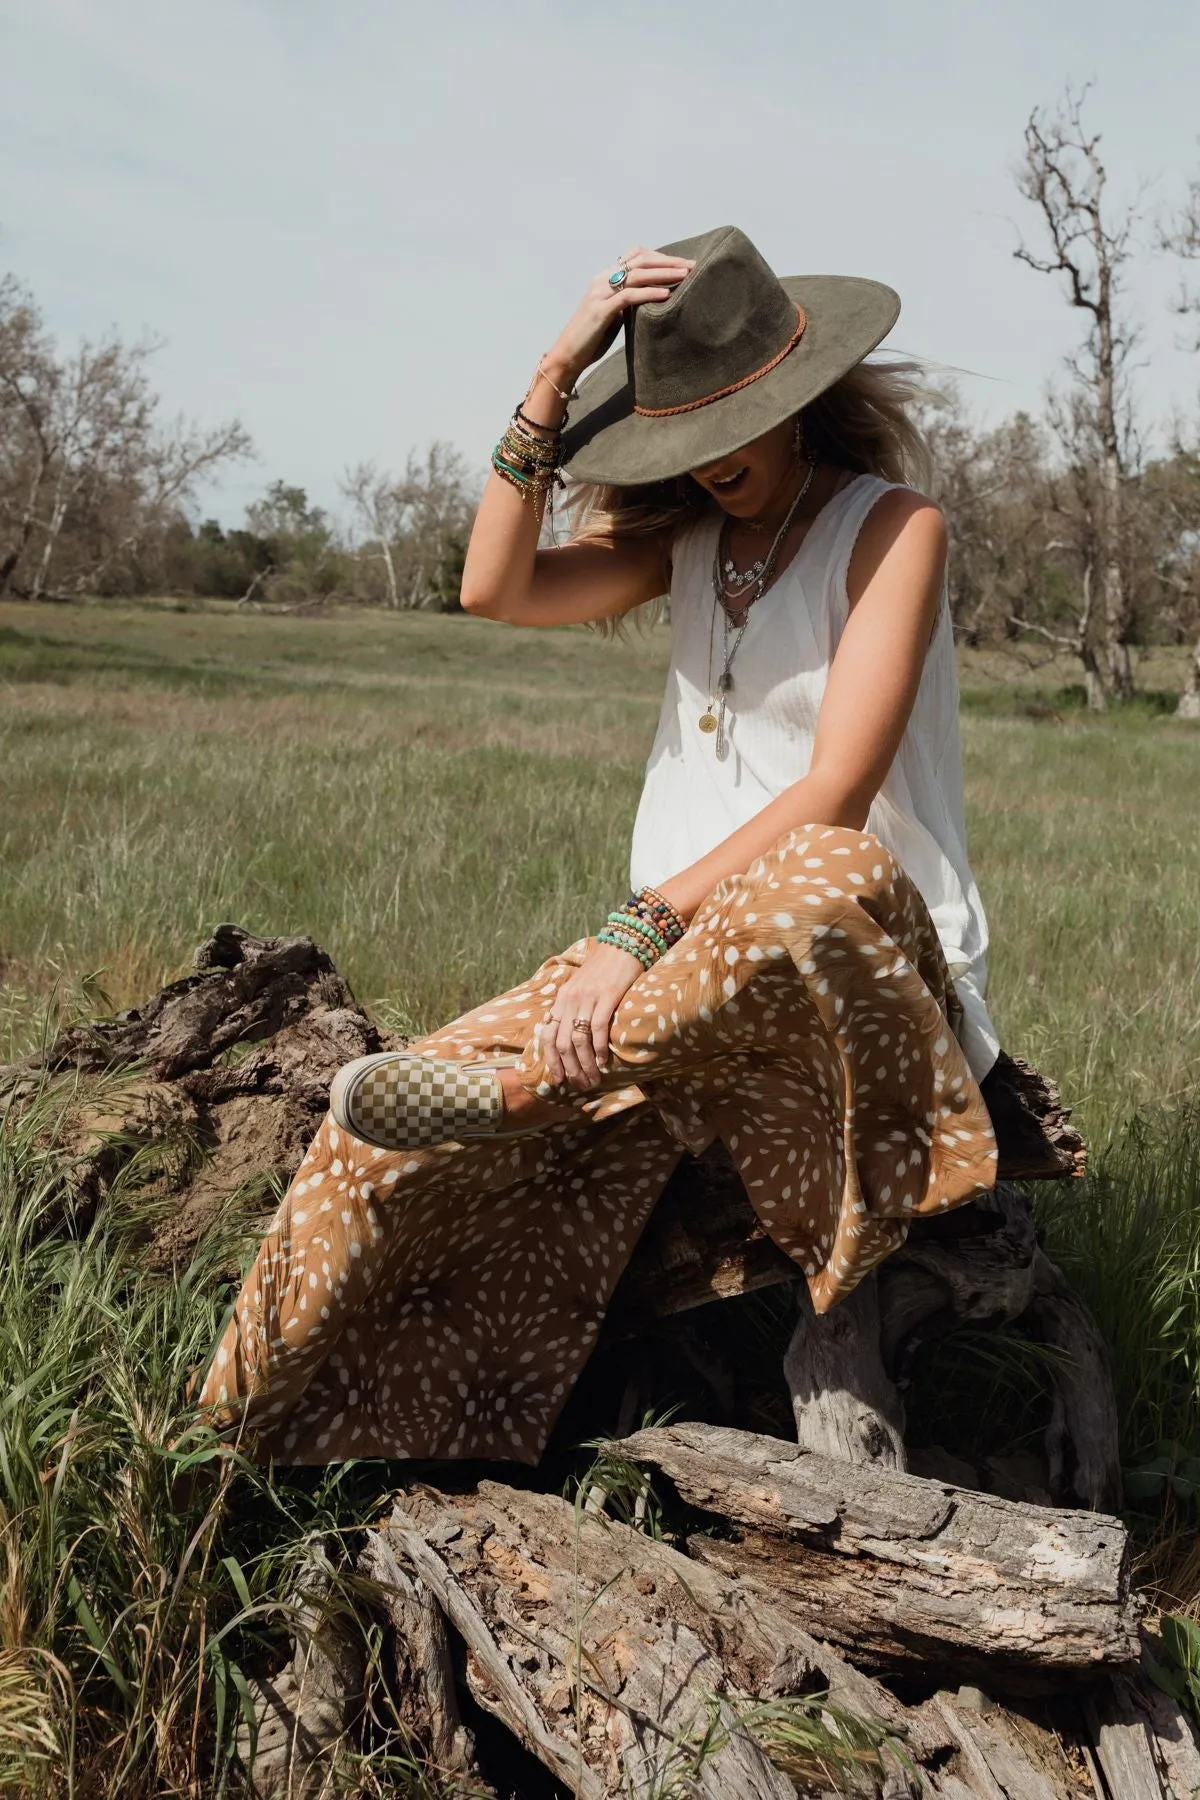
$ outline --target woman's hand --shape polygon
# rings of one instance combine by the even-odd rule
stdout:
[[[608,1060],[610,1025],[618,1006],[644,966],[632,953],[607,944],[597,944],[557,993],[551,1013],[540,1029],[539,1041],[549,1078],[556,1086],[564,1082],[584,1092],[600,1085],[600,1072]]]
[[[626,310],[650,301],[663,301],[694,266],[694,259],[683,259],[639,246],[599,273],[589,285],[581,302],[543,361],[548,373],[565,388],[573,384],[577,377],[611,345]],[[615,289],[608,278],[622,266],[628,271],[625,283]]]

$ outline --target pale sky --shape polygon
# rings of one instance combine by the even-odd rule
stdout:
[[[811,0],[391,0],[4,0],[0,10],[0,263],[30,284],[62,341],[116,328],[166,337],[156,372],[166,406],[210,423],[237,414],[253,435],[260,459],[205,496],[205,509],[236,523],[246,502],[279,476],[336,509],[338,473],[363,457],[401,468],[408,450],[444,436],[481,467],[534,366],[594,272],[636,242],[660,243],[730,222],[743,227],[781,274],[837,271],[878,277],[897,287],[905,305],[891,345],[962,370],[969,401],[985,419],[1039,405],[1044,385],[1080,328],[1054,283],[1013,261],[1019,227],[1034,241],[1037,219],[1012,186],[1028,109],[1089,78],[1115,193],[1130,196],[1142,177],[1152,206],[1176,201],[1200,159],[1200,6],[1193,0],[922,0],[813,5]],[[1150,231],[1129,293],[1146,332],[1142,384],[1150,419],[1195,402],[1200,359],[1177,348],[1179,325],[1165,307],[1178,273],[1150,252]]]

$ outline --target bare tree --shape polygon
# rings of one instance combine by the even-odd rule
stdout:
[[[198,480],[224,462],[250,455],[249,437],[237,421],[206,431],[177,420],[163,426],[147,366],[157,346],[148,340],[130,347],[113,334],[97,343],[84,342],[72,356],[59,357],[28,294],[9,278],[0,287],[0,588],[36,601],[52,591],[71,594],[100,588],[137,555],[149,536],[163,529],[193,495]]]
[[[1190,180],[1187,196],[1176,214],[1159,226],[1159,242],[1162,249],[1188,262],[1200,262],[1200,173]],[[1200,291],[1190,287],[1185,279],[1175,304],[1175,310],[1182,316],[1200,316]],[[1200,337],[1193,346],[1200,351]]]
[[[340,490],[353,507],[355,515],[368,532],[368,542],[358,554],[367,561],[377,560],[383,569],[386,586],[386,603],[390,608],[400,609],[401,601],[397,575],[395,546],[402,527],[403,509],[395,480],[391,475],[380,471],[375,462],[364,462],[347,471],[340,484]]]
[[[1177,215],[1160,229],[1160,247],[1189,263],[1200,263],[1200,173],[1190,180],[1187,196]],[[1179,716],[1200,720],[1200,625],[1199,617],[1194,624],[1184,685],[1177,710]],[[1190,529],[1186,529],[1180,545],[1190,554],[1181,559],[1189,571],[1189,597],[1192,611],[1200,616],[1200,524],[1190,522]],[[1190,471],[1195,497],[1190,513],[1200,513],[1200,456],[1180,441],[1176,446],[1176,455]],[[1189,286],[1185,278],[1175,308],[1181,315],[1200,318],[1200,291]],[[1193,340],[1193,348],[1200,352],[1200,333]]]
[[[41,499],[51,463],[51,449],[47,431],[56,376],[53,349],[32,296],[9,275],[0,281],[0,597],[7,591],[36,534]]]
[[[404,474],[399,479],[370,462],[359,465],[345,474],[340,487],[368,536],[358,556],[382,567],[386,586],[386,603],[393,608],[412,609],[433,605],[448,607],[456,602],[462,560],[477,501],[476,487],[464,458],[451,444],[437,439],[422,456],[410,452]]]
[[[1099,471],[1099,502],[1092,517],[1094,537],[1083,558],[1089,592],[1084,602],[1089,638],[1092,631],[1091,571],[1099,571],[1102,604],[1100,621],[1109,686],[1121,698],[1133,693],[1134,678],[1129,646],[1134,613],[1125,564],[1125,486],[1139,458],[1128,366],[1138,335],[1120,305],[1121,270],[1131,257],[1134,232],[1141,214],[1136,203],[1114,213],[1107,196],[1107,173],[1099,154],[1100,136],[1087,130],[1081,116],[1087,88],[1077,95],[1068,89],[1057,111],[1049,116],[1035,108],[1025,130],[1025,158],[1017,177],[1019,191],[1039,209],[1049,248],[1040,256],[1021,243],[1014,255],[1037,271],[1063,277],[1070,303],[1089,317],[1084,346],[1067,360],[1073,391],[1058,407],[1056,427],[1069,461],[1083,468],[1092,465]]]

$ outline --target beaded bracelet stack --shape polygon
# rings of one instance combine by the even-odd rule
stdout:
[[[609,913],[605,926],[597,933],[597,941],[626,951],[634,956],[648,971],[662,955],[685,935],[686,923],[670,903],[655,889],[645,886],[633,892],[621,908]]]
[[[558,471],[564,459],[562,433],[559,428],[540,425],[525,414],[519,405],[492,455],[492,465],[497,474],[517,489],[523,499],[536,503],[550,492],[554,484],[563,485]]]

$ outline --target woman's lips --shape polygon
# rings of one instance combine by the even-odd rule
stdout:
[[[721,479],[709,476],[709,485],[716,492],[722,495],[729,495],[736,491],[749,471],[744,467]]]

